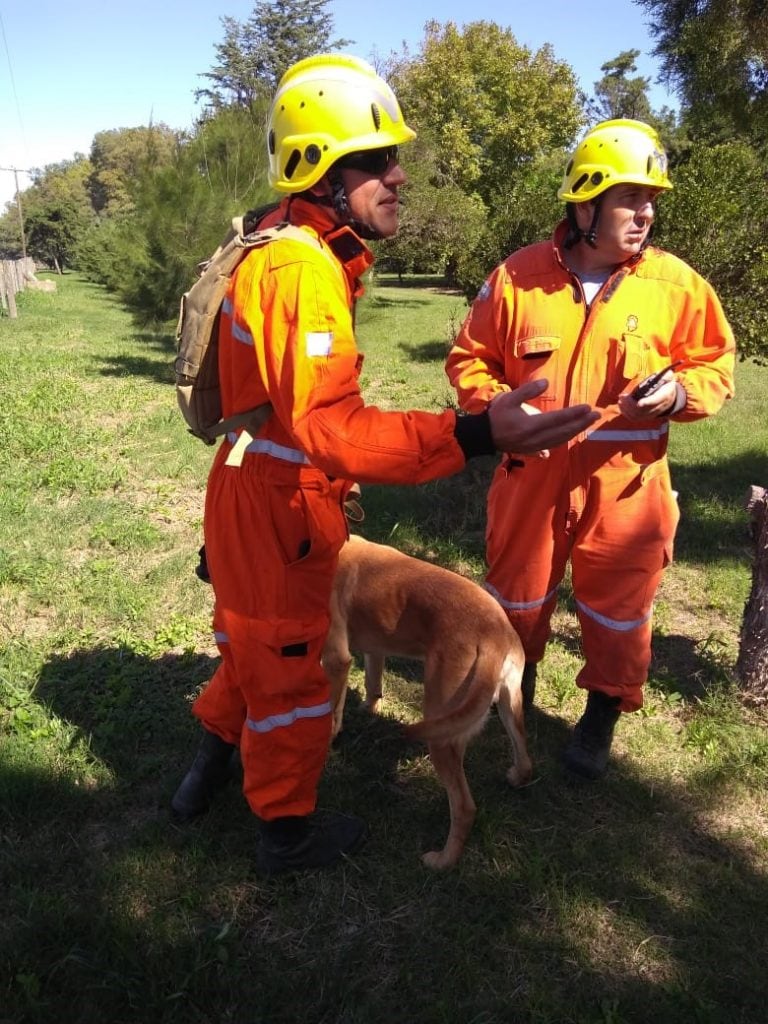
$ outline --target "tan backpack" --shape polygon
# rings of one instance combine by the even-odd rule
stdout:
[[[254,436],[272,412],[269,402],[250,410],[222,419],[218,364],[218,339],[220,312],[232,275],[248,253],[278,238],[289,238],[322,250],[322,244],[309,233],[286,222],[267,229],[258,230],[258,220],[267,212],[261,209],[233,219],[231,229],[211,257],[198,266],[199,280],[182,296],[176,333],[177,353],[175,361],[176,394],[179,406],[190,432],[210,446],[226,432],[243,427],[250,435]]]

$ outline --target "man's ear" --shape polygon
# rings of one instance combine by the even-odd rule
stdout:
[[[588,231],[591,225],[594,214],[595,204],[591,199],[586,201],[574,204],[574,209],[577,226],[584,232]]]
[[[327,175],[324,175],[318,182],[313,185],[309,191],[313,194],[319,197],[327,197],[332,195],[332,188],[328,179]]]

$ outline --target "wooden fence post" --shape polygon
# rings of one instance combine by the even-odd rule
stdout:
[[[745,606],[741,628],[739,652],[736,669],[742,690],[756,703],[763,704],[768,702],[768,489],[753,485],[746,495],[745,506],[751,517],[751,530],[754,546],[754,555],[751,591]]]
[[[2,289],[9,316],[13,319],[17,318],[17,309],[15,297],[17,289],[17,283],[15,270],[13,261],[3,261],[0,265],[0,276],[2,279]]]

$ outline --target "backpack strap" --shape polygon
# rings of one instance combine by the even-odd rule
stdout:
[[[285,221],[266,229],[252,228],[253,220],[251,214],[247,214],[232,219],[232,229],[235,236],[242,237],[244,248],[259,247],[277,238],[287,238],[312,246],[325,254],[336,267],[335,261],[316,237],[303,229]],[[235,430],[242,428],[241,434],[229,454],[225,465],[240,466],[247,447],[273,411],[272,404],[267,402],[248,411],[236,414],[221,420],[207,432],[213,439]]]

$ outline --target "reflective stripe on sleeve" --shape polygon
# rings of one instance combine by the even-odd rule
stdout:
[[[232,336],[236,340],[241,343],[253,346],[253,337],[251,333],[237,324],[233,321],[231,325]],[[231,318],[233,317],[233,306],[230,299],[228,298],[222,302],[222,312]]]

